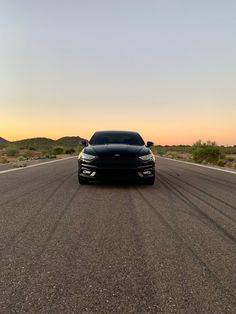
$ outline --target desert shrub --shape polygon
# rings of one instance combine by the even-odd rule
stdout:
[[[233,162],[227,161],[225,165],[226,167],[231,168],[233,167]]]
[[[46,158],[46,154],[47,155],[50,153],[49,150],[42,150],[40,156],[38,157],[45,158]]]
[[[67,154],[71,154],[75,153],[75,149],[73,148],[68,148],[70,149],[66,149],[65,152]]]
[[[169,151],[167,151],[165,156],[169,158],[177,158],[177,154],[179,154],[177,152]]]
[[[17,147],[13,146],[9,146],[5,149],[7,150],[5,151],[7,156],[10,157],[14,157],[19,155],[19,149]]]
[[[57,146],[58,147],[54,147],[52,151],[53,156],[54,155],[58,155],[63,154],[64,150],[63,147]]]
[[[77,146],[75,148],[74,146],[75,152],[77,155],[82,151],[83,147],[84,146],[79,145],[81,146]]]
[[[4,164],[9,162],[7,158],[4,156],[0,156],[0,163]]]
[[[23,156],[19,156],[21,157],[18,157],[18,161],[25,161],[27,158]]]
[[[236,154],[236,145],[232,146],[230,146],[224,147],[223,145],[222,150],[225,154]]]
[[[154,146],[152,147],[151,148],[152,152],[156,155],[158,155],[162,156],[166,153],[166,149],[161,147]]]
[[[27,163],[25,162],[17,162],[12,164],[13,168],[15,168],[26,167],[27,165]]]
[[[43,157],[47,159],[48,157],[48,159],[52,159],[56,158],[56,155],[52,154],[48,154]]]
[[[42,150],[40,154],[38,155],[38,159],[47,159],[56,158],[56,156],[54,152],[54,147],[50,147],[52,148]]]
[[[222,153],[222,148],[220,154],[220,159],[225,159],[226,158],[226,154],[223,152]]]
[[[235,158],[230,156],[227,156],[226,159],[231,162],[234,162],[235,160]]]
[[[223,167],[225,166],[226,162],[225,160],[219,160],[217,163],[218,166]]]
[[[204,143],[200,141],[197,141],[192,147],[192,152],[194,161],[199,162],[197,163],[202,163],[203,161],[211,163],[217,163],[220,157],[220,148],[215,144],[217,143],[208,141]]]
[[[185,157],[183,153],[178,153],[176,157],[178,158],[176,159],[185,159]]]
[[[21,154],[23,157],[28,158],[32,158],[34,155],[34,151],[33,151],[29,149],[26,149],[22,151]]]
[[[152,152],[156,155],[158,155],[162,156],[166,153],[162,150],[158,150],[155,152],[156,151]]]

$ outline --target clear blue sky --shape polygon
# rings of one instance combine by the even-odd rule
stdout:
[[[191,143],[198,139],[211,139],[224,144],[236,144],[236,1],[198,0],[114,1],[78,1],[50,1],[2,0],[0,6],[0,135],[12,139],[35,136],[46,136],[54,138],[66,135],[79,135],[88,137],[97,129],[135,129],[144,134],[145,139],[152,139],[158,143]]]

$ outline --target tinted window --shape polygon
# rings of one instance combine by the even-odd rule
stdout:
[[[138,145],[143,145],[145,144],[143,140],[139,134],[138,133],[124,132],[96,132],[92,137],[89,144],[94,145],[114,144],[119,144]]]

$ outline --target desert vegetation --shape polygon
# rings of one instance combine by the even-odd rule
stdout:
[[[55,141],[50,139],[44,138],[37,138],[22,140],[20,141],[10,142],[1,138],[0,145],[0,164],[8,164],[14,167],[24,167],[28,165],[26,164],[43,160],[59,158],[64,156],[73,155],[78,155],[82,148],[83,147],[79,144],[80,140],[80,137],[65,137]]]
[[[27,166],[27,164],[31,162],[59,158],[71,155],[78,155],[82,148],[82,147],[79,143],[82,138],[73,136],[75,137],[64,137],[58,140],[54,140],[45,138],[35,138],[12,142],[10,142],[0,137],[0,165],[11,164],[15,167],[22,167]],[[215,166],[236,169],[236,145],[232,146],[219,146],[213,141],[208,141],[204,142],[199,140],[192,145],[157,145],[152,147],[154,154],[165,157],[182,160],[204,164],[215,165]]]
[[[157,145],[153,147],[153,152],[160,156],[187,161],[194,162],[207,165],[207,164],[221,167],[225,167],[229,168],[236,169],[236,145],[232,146],[221,146],[217,145],[215,141],[208,141],[204,142],[199,140],[192,145],[167,145],[163,146],[161,145]]]

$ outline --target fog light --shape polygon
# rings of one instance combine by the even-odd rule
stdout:
[[[88,175],[92,172],[89,170],[83,170],[82,173],[84,174],[88,174]]]
[[[143,171],[143,174],[146,175],[150,175],[151,173],[151,171]]]

